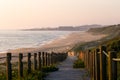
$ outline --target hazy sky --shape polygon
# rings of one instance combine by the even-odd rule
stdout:
[[[120,0],[0,0],[0,29],[19,29],[24,28],[43,27],[54,27],[64,25],[72,25],[74,26],[88,24],[116,24],[120,23]]]

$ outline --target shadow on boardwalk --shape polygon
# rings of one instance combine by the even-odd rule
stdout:
[[[73,62],[77,59],[75,56],[68,56],[68,58],[63,62],[59,65],[58,64],[59,70],[60,71],[53,72],[48,75],[45,79],[46,80],[90,80],[90,78],[86,75],[88,75],[86,70],[84,69],[75,69],[71,66],[73,66]]]

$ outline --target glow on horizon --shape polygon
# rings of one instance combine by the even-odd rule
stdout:
[[[24,28],[43,27],[55,27],[63,25],[70,25],[74,26],[88,24],[119,24],[120,22],[120,4],[120,0],[0,0],[0,29],[20,29]]]

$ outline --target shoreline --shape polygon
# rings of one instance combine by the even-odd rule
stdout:
[[[47,44],[42,45],[38,47],[28,48],[21,48],[10,50],[6,52],[7,54],[9,52],[14,54],[19,53],[25,53],[32,52],[30,53],[40,52],[44,52],[42,51],[47,52],[53,52],[51,51],[55,52],[59,52],[57,53],[62,52],[66,52],[72,48],[78,43],[83,43],[93,41],[98,40],[106,36],[107,35],[93,35],[92,33],[84,32],[73,32],[69,34],[62,37],[58,38],[46,43]],[[1,55],[5,55],[5,53],[1,53],[0,54]]]

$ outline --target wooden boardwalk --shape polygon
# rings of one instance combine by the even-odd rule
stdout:
[[[48,75],[45,79],[46,80],[90,80],[90,78],[89,78],[86,70],[84,69],[75,69],[71,66],[73,66],[73,62],[77,59],[75,56],[68,56],[68,58],[63,62],[59,64],[61,65],[58,65],[59,69],[59,71],[53,72]]]

